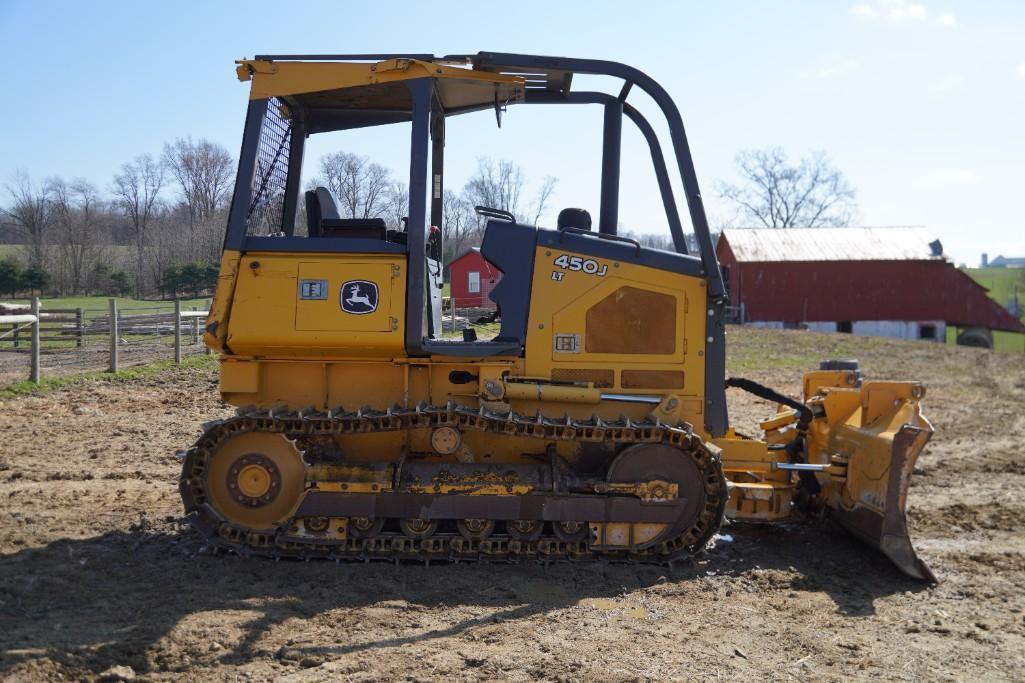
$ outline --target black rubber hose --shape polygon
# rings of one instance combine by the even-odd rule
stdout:
[[[739,389],[763,399],[773,401],[795,409],[799,413],[798,428],[803,433],[814,418],[811,409],[803,403],[782,394],[771,388],[748,379],[730,377],[725,380],[725,386]]]
[[[793,441],[786,444],[784,448],[787,453],[789,462],[796,463],[805,461],[802,454],[805,444],[805,433],[813,418],[812,410],[803,403],[782,394],[769,387],[747,379],[730,377],[726,379],[725,386],[739,389],[763,399],[773,401],[795,409],[799,416],[797,426],[798,434]],[[798,471],[798,478],[802,487],[814,496],[822,489],[814,473],[805,471]]]

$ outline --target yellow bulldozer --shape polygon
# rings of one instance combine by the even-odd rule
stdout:
[[[496,53],[438,57],[423,54],[267,55],[237,62],[238,78],[251,84],[239,166],[205,343],[220,354],[220,393],[238,414],[209,424],[185,455],[180,490],[188,518],[210,545],[248,555],[343,559],[483,559],[672,561],[700,552],[725,519],[766,523],[786,521],[797,508],[830,515],[914,578],[935,580],[910,543],[904,513],[912,468],[933,430],[918,407],[925,391],[918,382],[863,381],[855,362],[834,361],[804,375],[801,400],[725,374],[725,281],[716,258],[680,113],[665,89],[636,68],[608,61]],[[553,230],[525,224],[498,207],[476,207],[486,226],[479,252],[504,275],[489,295],[501,314],[495,337],[450,339],[441,334],[444,162],[447,118],[475,112],[501,112],[519,105],[594,105],[603,109],[601,184],[597,231],[585,209],[563,209]],[[305,143],[321,134],[397,123],[409,134],[408,212],[398,226],[379,218],[342,218],[331,191],[301,188]],[[674,251],[652,249],[617,234],[623,118],[631,120],[647,143]],[[726,393],[731,387],[776,403],[759,439],[735,432],[728,419]],[[652,124],[627,100],[634,89],[649,96],[663,116],[671,147],[668,162]],[[622,87],[612,92],[573,89],[576,76],[600,76]],[[696,248],[690,248],[674,195],[674,181],[682,188]]]

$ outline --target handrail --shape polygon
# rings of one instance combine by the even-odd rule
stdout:
[[[640,255],[642,247],[640,243],[633,239],[617,235],[605,233],[597,233],[584,229],[572,227],[563,227],[559,229],[559,242],[562,243],[563,233],[571,233],[586,236],[632,244],[636,249],[636,256]]]

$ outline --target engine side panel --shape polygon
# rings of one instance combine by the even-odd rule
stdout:
[[[683,404],[682,418],[701,429],[705,384],[704,353],[706,282],[700,278],[632,263],[624,259],[603,258],[541,245],[536,251],[526,349],[526,375],[558,381],[590,381],[609,393],[664,395],[670,393],[679,397]]]

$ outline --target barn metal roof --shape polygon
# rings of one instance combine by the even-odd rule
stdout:
[[[821,261],[844,261],[943,260],[942,247],[933,235],[924,227],[846,227],[842,228],[768,229],[744,228],[723,230],[723,235],[738,262]]]

